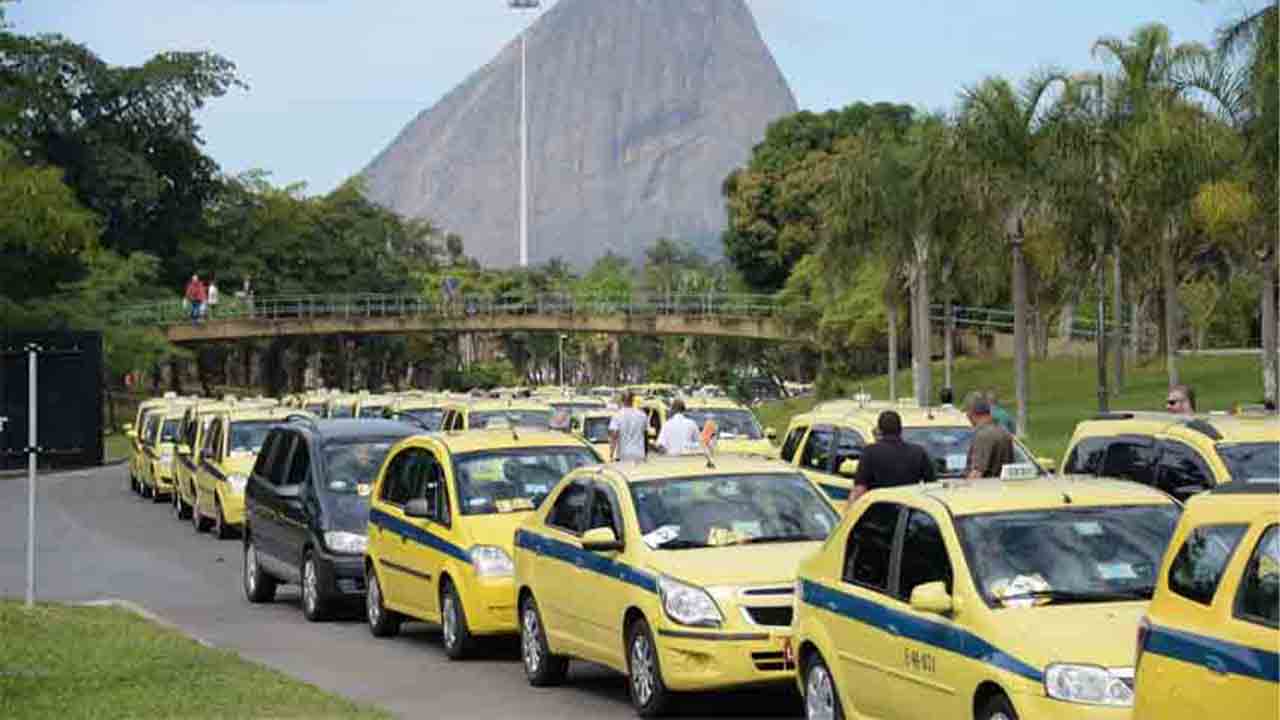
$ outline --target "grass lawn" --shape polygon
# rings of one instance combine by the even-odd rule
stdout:
[[[1092,357],[1052,359],[1031,364],[1029,413],[1029,436],[1025,441],[1037,454],[1060,460],[1076,423],[1095,414],[1097,409],[1096,366]],[[1199,410],[1228,410],[1237,403],[1257,403],[1262,395],[1260,357],[1199,357],[1179,359],[1182,380],[1196,389]],[[970,390],[993,388],[998,392],[1002,404],[1013,412],[1014,402],[1012,361],[1007,359],[988,360],[965,358],[957,361],[953,378],[958,404]],[[1124,391],[1110,400],[1111,409],[1162,410],[1167,389],[1167,374],[1159,360],[1143,366],[1128,369]],[[762,425],[777,429],[780,442],[791,416],[810,409],[816,401],[812,397],[765,404],[756,410]],[[867,379],[861,386],[875,398],[884,400],[888,395],[888,379],[887,375]],[[911,381],[909,368],[899,374],[898,395],[911,396]],[[933,386],[936,392],[942,385],[943,368],[939,362],[933,366]]]
[[[129,439],[120,433],[106,435],[104,438],[104,460],[107,464],[120,460],[126,460],[129,456],[131,443]]]
[[[345,700],[266,668],[243,660],[232,652],[206,648],[175,631],[162,628],[121,608],[40,605],[29,612],[16,602],[0,601],[0,719],[19,720],[26,718],[240,718],[388,718],[389,714]]]

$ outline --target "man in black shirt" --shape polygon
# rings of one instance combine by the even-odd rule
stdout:
[[[900,415],[894,410],[882,412],[878,419],[878,440],[863,450],[854,479],[854,487],[849,499],[851,503],[864,493],[873,489],[925,482],[933,482],[936,478],[934,466],[926,450],[919,445],[905,442],[902,438],[902,424]]]

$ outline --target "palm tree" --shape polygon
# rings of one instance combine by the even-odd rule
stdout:
[[[965,91],[962,97],[960,128],[967,146],[977,162],[983,201],[994,216],[1011,251],[1014,317],[1015,390],[1017,409],[1016,430],[1021,437],[1026,435],[1029,373],[1027,273],[1022,253],[1026,220],[1034,204],[1043,199],[1048,189],[1038,181],[1046,174],[1044,164],[1046,160],[1044,127],[1056,104],[1050,92],[1065,80],[1063,74],[1053,70],[1042,70],[1032,75],[1019,89],[1003,78],[993,77]]]

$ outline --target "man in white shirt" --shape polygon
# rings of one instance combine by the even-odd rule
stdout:
[[[684,415],[686,408],[684,402],[680,399],[675,399],[671,405],[671,414],[658,436],[656,445],[664,454],[673,455],[695,454],[701,452],[700,433],[698,426],[695,422]]]
[[[648,421],[644,412],[634,406],[634,394],[628,390],[622,396],[622,407],[611,419],[609,429],[611,456],[612,461],[623,461],[627,460],[638,461],[644,460],[646,453],[645,443]]]

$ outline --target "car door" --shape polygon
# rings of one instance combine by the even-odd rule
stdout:
[[[302,551],[308,540],[309,517],[318,511],[319,502],[312,480],[313,476],[311,448],[306,436],[300,433],[291,433],[293,437],[286,483],[276,488],[275,502],[278,523],[280,559],[301,575]]]
[[[456,524],[450,501],[450,495],[440,457],[431,449],[419,448],[406,470],[409,477],[410,499],[426,499],[429,510],[427,518],[405,518],[416,531],[403,542],[402,555],[408,578],[405,583],[412,589],[407,594],[406,602],[419,610],[425,617],[434,618],[439,615],[439,583],[442,570],[449,556],[447,548],[459,546],[455,531]]]
[[[403,530],[407,522],[402,509],[412,495],[410,471],[413,463],[423,450],[415,446],[401,450],[390,460],[378,486],[378,492],[371,505],[368,539],[369,554],[377,563],[377,574],[385,604],[389,607],[405,607],[404,599],[412,585],[410,571],[404,558],[406,547]]]
[[[219,479],[220,472],[217,467],[223,451],[222,446],[224,420],[222,416],[215,416],[204,431],[197,464],[196,482],[197,488],[197,506],[205,517],[212,517],[216,509],[214,498],[215,488]]]
[[[943,526],[946,518],[921,509],[909,508],[906,513],[897,553],[897,568],[893,608],[902,619],[891,628],[896,662],[889,670],[890,694],[900,716],[912,720],[932,720],[938,717],[964,717],[971,709],[968,697],[957,692],[958,687],[973,685],[961,683],[971,673],[970,660],[963,655],[943,649],[957,647],[956,638],[964,637],[962,628],[950,616],[914,610],[910,605],[911,592],[920,585],[942,582],[949,596],[953,593],[954,577],[951,556],[958,556],[954,538],[944,537]]]
[[[268,525],[273,519],[273,511],[270,501],[274,490],[272,484],[272,465],[275,461],[275,450],[284,432],[279,430],[272,430],[268,434],[256,459],[245,488],[245,508],[246,528],[253,537],[259,554],[266,552],[258,538],[259,532],[269,533]]]
[[[591,657],[614,667],[623,666],[622,622],[628,603],[628,585],[609,570],[626,550],[625,546],[622,551],[590,552],[583,550],[578,565],[580,572],[580,591],[570,594],[576,608],[572,615],[581,618],[582,641]],[[618,539],[626,538],[617,492],[604,479],[598,479],[590,484],[586,530],[601,528],[611,528]]]
[[[578,586],[581,574],[576,559],[581,550],[580,538],[586,523],[590,486],[586,479],[578,479],[563,488],[548,513],[540,533],[563,552],[538,554],[536,595],[547,632],[555,636],[557,646],[574,649],[579,655],[586,646],[581,636],[582,610],[575,594],[584,595],[584,590]]]
[[[849,613],[833,617],[831,636],[838,653],[838,684],[849,689],[855,705],[848,714],[852,717],[877,718],[895,717],[896,710],[889,692],[891,675],[901,666],[897,636],[887,610],[894,601],[890,594],[894,547],[904,509],[896,503],[878,502],[866,508],[852,526],[845,541],[840,587],[852,600]]]
[[[1222,637],[1228,643],[1247,650],[1245,655],[1254,657],[1256,662],[1229,669],[1224,678],[1220,672],[1206,684],[1212,696],[1206,699],[1211,707],[1235,707],[1257,709],[1259,717],[1268,709],[1275,710],[1277,697],[1274,673],[1269,679],[1264,679],[1262,658],[1276,651],[1280,634],[1280,524],[1280,512],[1273,509],[1255,528],[1244,547],[1252,549],[1243,568],[1231,573],[1240,579],[1229,586],[1238,588],[1229,607],[1230,616],[1222,623]],[[1275,666],[1271,664],[1270,672],[1275,673]]]
[[[255,512],[257,525],[253,529],[258,551],[269,558],[267,562],[273,567],[278,567],[288,580],[294,580],[297,573],[297,561],[292,556],[286,528],[286,499],[281,495],[282,491],[287,492],[292,482],[290,467],[297,438],[296,433],[279,430],[272,449],[274,457],[269,466],[267,482],[257,495]]]

